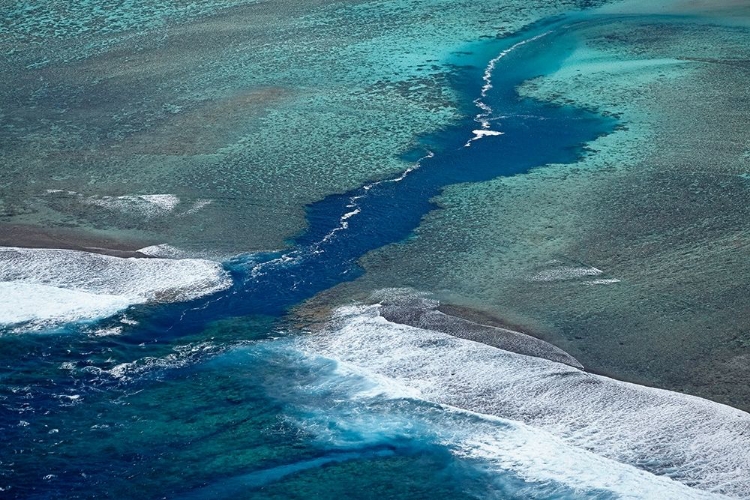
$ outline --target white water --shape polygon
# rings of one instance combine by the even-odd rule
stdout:
[[[355,373],[373,382],[360,392],[369,398],[380,391],[387,397],[416,398],[477,415],[476,422],[438,431],[457,454],[487,461],[502,469],[512,470],[530,480],[552,480],[579,487],[609,490],[624,498],[706,498],[716,494],[750,498],[750,414],[696,397],[616,381],[546,360],[511,353],[449,335],[388,322],[378,315],[378,306],[343,307],[326,331],[300,339],[298,347],[308,354],[336,360],[343,375]],[[512,431],[499,432],[491,424],[493,419],[512,424]]]
[[[196,199],[191,205],[187,205],[175,194],[136,194],[116,196],[100,195],[86,196],[75,191],[68,191],[57,189],[46,189],[45,194],[49,196],[72,198],[85,205],[91,205],[103,208],[110,211],[148,218],[165,216],[176,212],[177,216],[186,216],[194,214],[213,203],[211,199]]]
[[[492,82],[492,75],[499,61],[518,48],[548,35],[551,32],[546,32],[528,39],[518,42],[491,59],[486,67],[482,77],[484,83],[481,90],[480,97],[474,100],[474,104],[480,109],[480,113],[477,114],[474,121],[480,124],[480,128],[472,131],[473,135],[465,144],[464,147],[470,147],[474,141],[490,136],[496,136],[503,135],[503,132],[491,130],[491,120],[493,109],[484,100],[493,87]]]
[[[364,194],[356,195],[351,197],[347,208],[354,209],[341,216],[339,225],[328,233],[321,241],[321,243],[328,242],[337,232],[348,229],[349,224],[347,220],[361,213],[361,208],[358,201],[365,196],[372,188],[385,183],[395,183],[403,181],[410,173],[420,168],[423,161],[430,158],[434,157],[434,152],[428,151],[426,155],[420,158],[412,165],[408,168],[399,176],[395,178],[378,181],[363,186]]]
[[[156,257],[174,259],[187,258],[190,253],[168,244],[158,244],[156,245],[152,245],[138,249],[137,251],[141,254],[151,257]]]
[[[31,321],[36,322],[46,321],[57,318],[72,322],[98,317],[104,317],[112,315],[123,309],[127,308],[132,302],[128,297],[121,295],[97,294],[75,290],[71,290],[44,285],[19,282],[0,282],[0,324],[14,324]]]
[[[219,263],[196,259],[127,259],[70,250],[13,248],[3,247],[0,253],[0,324],[13,324],[31,322],[37,327],[107,317],[135,303],[185,301],[228,288],[232,282]]]
[[[154,194],[150,195],[128,195],[113,197],[109,196],[97,197],[89,197],[84,200],[85,204],[96,205],[111,210],[134,213],[147,217],[151,217],[168,214],[174,210],[176,206],[180,203],[180,199],[176,196],[171,194]]]

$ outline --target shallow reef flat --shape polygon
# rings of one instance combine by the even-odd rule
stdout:
[[[399,156],[414,148],[418,137],[446,126],[461,115],[457,97],[448,80],[455,51],[481,38],[494,38],[535,20],[591,4],[583,1],[547,2],[496,1],[490,2],[401,0],[385,2],[249,2],[240,0],[209,3],[155,2],[148,7],[118,2],[84,2],[42,10],[24,2],[13,2],[0,26],[0,68],[6,77],[0,84],[0,159],[4,172],[0,187],[0,222],[77,228],[110,237],[169,244],[227,255],[243,251],[278,249],[304,227],[305,205],[322,198],[407,169],[408,163]],[[172,196],[173,204],[150,207],[137,201],[142,196]]]
[[[0,292],[0,434],[0,491],[2,498],[317,498],[460,499],[750,498],[750,420],[747,387],[747,182],[747,28],[737,4],[711,13],[702,1],[691,11],[669,4],[573,12],[585,2],[422,0],[350,2],[237,1],[192,3],[95,0],[34,10],[19,1],[0,27],[0,63],[8,76],[0,82],[0,244]],[[677,392],[685,391],[732,404],[735,408]]]
[[[443,209],[428,215],[412,240],[373,252],[362,260],[368,272],[357,282],[334,291],[349,296],[382,287],[405,286],[434,292],[435,298],[454,305],[476,309],[565,349],[588,369],[625,380],[690,393],[745,409],[750,408],[750,330],[749,286],[750,214],[750,137],[746,134],[750,110],[750,33],[746,7],[730,3],[680,11],[679,17],[665,8],[655,14],[641,15],[632,3],[627,17],[611,10],[576,28],[579,46],[555,73],[526,82],[518,91],[523,96],[562,105],[571,103],[619,117],[620,129],[589,144],[583,158],[575,165],[552,165],[516,177],[450,187],[436,200]]]

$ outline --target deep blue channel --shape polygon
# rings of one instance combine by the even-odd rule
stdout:
[[[148,478],[150,474],[180,474],[179,464],[167,469],[159,460],[187,460],[172,447],[136,440],[129,444],[126,430],[111,447],[85,446],[85,437],[112,407],[127,398],[129,406],[143,409],[140,413],[121,407],[132,427],[160,395],[146,397],[155,381],[147,377],[126,384],[100,378],[96,367],[167,355],[177,343],[206,340],[206,329],[219,320],[246,316],[245,331],[267,334],[289,309],[319,292],[364,274],[357,260],[369,251],[407,239],[435,206],[431,200],[447,186],[520,174],[549,163],[574,163],[584,152],[584,144],[614,130],[616,119],[567,106],[556,106],[518,97],[516,87],[525,80],[551,72],[576,45],[575,32],[568,17],[539,24],[513,37],[479,43],[455,56],[452,83],[463,101],[464,120],[421,141],[419,146],[402,157],[419,167],[394,179],[370,183],[351,192],[330,196],[307,207],[308,228],[282,252],[238,256],[225,264],[235,283],[228,291],[189,303],[136,307],[128,313],[140,322],[116,338],[94,338],[72,332],[0,337],[0,383],[2,411],[0,425],[6,445],[0,453],[0,485],[9,496],[67,497],[122,496],[127,489],[111,478]],[[247,367],[225,376],[223,371],[190,366],[177,374],[159,376],[160,384],[170,384],[184,411],[201,415],[212,408],[244,404],[243,413],[251,416],[232,420],[232,425],[266,428],[283,409],[255,387],[267,376],[292,376],[270,370],[264,375]],[[297,436],[294,441],[298,456],[280,455],[264,463],[275,464],[269,473],[247,470],[241,485],[253,478],[279,478],[289,471],[361,457],[408,468],[421,463],[425,471],[444,470],[446,460],[437,452],[417,459],[407,445],[359,453],[325,454]],[[492,88],[482,101],[492,108],[492,128],[504,135],[487,137],[464,146],[479,126],[474,119],[479,110],[472,101],[480,96],[486,63],[507,48],[546,32],[543,37],[518,47],[498,62],[492,74]],[[184,488],[197,490],[210,482],[196,475],[193,482],[185,478]],[[208,386],[213,388],[199,404],[187,396]],[[185,438],[183,453],[201,448],[203,441]],[[76,405],[60,396],[69,393],[84,394],[85,403]],[[59,370],[64,361],[90,367],[69,372]],[[176,490],[160,491],[158,478],[148,485],[142,485],[155,495]],[[175,419],[175,429],[198,423]],[[56,428],[65,428],[66,440],[50,433]],[[234,391],[243,395],[236,400],[220,394]],[[290,440],[286,436],[273,446],[282,449]],[[212,434],[204,440],[214,443],[218,438]],[[299,468],[289,464],[292,459],[300,460]],[[268,444],[277,437],[266,436]],[[216,445],[220,453],[230,452]],[[186,461],[184,473],[192,467]],[[231,432],[231,425],[220,432]]]
[[[553,71],[575,45],[575,38],[561,19],[551,25],[546,23],[499,43],[488,43],[469,53],[457,55],[453,84],[464,98],[463,112],[467,118],[454,126],[422,140],[418,148],[403,155],[403,159],[420,165],[405,176],[369,184],[351,192],[330,196],[307,207],[308,229],[291,242],[291,249],[283,252],[240,256],[225,264],[236,282],[231,289],[210,298],[210,306],[202,299],[193,304],[173,304],[151,314],[152,331],[139,328],[145,341],[168,330],[172,336],[196,330],[206,323],[223,317],[254,314],[281,316],[292,306],[342,282],[354,280],[364,272],[356,261],[369,251],[404,240],[417,228],[423,216],[437,207],[430,201],[448,185],[485,181],[499,177],[517,175],[549,163],[571,163],[580,158],[584,144],[612,131],[616,124],[616,119],[569,106],[554,106],[534,100],[519,98],[515,88],[522,82]],[[486,137],[463,147],[480,126],[474,119],[479,110],[472,102],[480,95],[487,61],[507,48],[545,33],[541,38],[516,48],[497,63],[492,76],[492,88],[482,101],[492,108],[492,128],[504,135]],[[343,216],[355,210],[359,212],[346,219],[346,228],[337,231]]]

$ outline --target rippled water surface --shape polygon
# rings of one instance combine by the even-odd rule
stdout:
[[[575,9],[592,5],[533,6],[509,1],[488,5],[424,2],[310,4],[224,2],[205,7],[176,3],[152,6],[89,4],[43,9],[18,1],[2,26],[4,65],[20,78],[1,84],[4,148],[3,223],[69,227],[149,245],[141,253],[156,258],[124,259],[71,250],[4,248],[0,253],[0,431],[0,493],[12,498],[705,498],[750,496],[750,417],[743,411],[691,396],[629,384],[584,372],[575,360],[564,363],[499,349],[434,330],[385,320],[378,305],[338,306],[381,288],[406,285],[437,292],[444,286],[425,277],[449,277],[455,253],[477,263],[482,247],[461,231],[493,216],[436,209],[459,190],[485,189],[498,179],[526,179],[550,169],[566,171],[597,155],[589,146],[623,134],[623,116],[600,105],[582,106],[544,94],[546,78],[564,78],[594,34],[621,25],[650,28],[655,17]],[[589,263],[551,259],[535,267],[528,281],[538,286],[562,281],[607,286],[620,278]],[[435,305],[412,291],[386,289],[370,301],[403,305],[406,319]],[[501,255],[507,245],[496,233],[474,232]],[[669,27],[683,22],[671,14],[659,19]]]

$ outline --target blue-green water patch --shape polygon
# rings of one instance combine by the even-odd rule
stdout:
[[[446,185],[520,174],[549,163],[573,162],[580,156],[582,144],[612,130],[616,122],[587,111],[519,98],[514,89],[523,81],[552,70],[576,42],[564,19],[556,19],[504,40],[473,45],[455,59],[454,87],[464,97],[466,118],[458,124],[428,138],[406,157],[415,167],[398,177],[369,184],[349,193],[329,197],[307,208],[308,229],[292,241],[291,251],[240,256],[225,264],[235,283],[228,291],[184,304],[139,306],[127,312],[131,321],[120,336],[104,339],[85,335],[90,326],[71,326],[68,334],[2,337],[3,426],[14,448],[2,451],[3,486],[15,496],[75,498],[100,493],[116,497],[170,495],[190,491],[213,496],[220,492],[233,495],[236,489],[265,488],[275,480],[282,482],[269,496],[289,495],[283,484],[307,484],[305,473],[319,478],[322,470],[349,477],[350,485],[396,488],[396,478],[411,474],[423,478],[402,490],[392,489],[393,497],[455,498],[461,495],[486,496],[487,488],[502,497],[575,497],[574,492],[548,485],[531,494],[533,487],[513,475],[487,482],[487,476],[445,452],[428,431],[382,435],[364,443],[345,435],[353,450],[323,444],[290,417],[310,418],[301,400],[288,400],[272,391],[315,377],[327,367],[304,368],[285,358],[256,356],[253,363],[236,363],[222,354],[239,342],[259,343],[276,335],[273,319],[282,317],[291,307],[325,289],[363,274],[356,261],[368,251],[408,238],[426,213],[435,208],[431,201]],[[373,463],[378,464],[374,478],[355,479]],[[468,143],[478,129],[496,133]],[[488,80],[484,79],[488,61],[503,53],[495,62]],[[577,497],[603,497],[598,493],[586,492]],[[312,408],[329,397],[306,402]],[[119,319],[101,323],[104,328]]]

